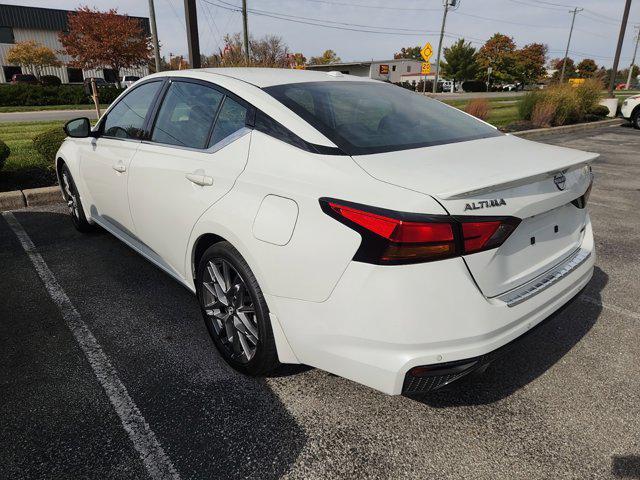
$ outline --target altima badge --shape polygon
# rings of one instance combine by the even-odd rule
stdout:
[[[565,189],[566,182],[566,178],[563,172],[560,172],[554,176],[554,183],[559,190],[561,190],[561,191]]]
[[[465,206],[464,211],[472,210],[476,210],[480,209],[497,207],[502,206],[507,206],[506,201],[502,198],[498,199],[483,200],[477,202],[467,203]]]

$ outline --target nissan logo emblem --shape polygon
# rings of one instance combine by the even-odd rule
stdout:
[[[564,190],[565,188],[566,183],[566,179],[565,175],[561,172],[554,176],[554,183],[558,189],[559,190]]]

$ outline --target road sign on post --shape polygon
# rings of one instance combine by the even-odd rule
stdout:
[[[433,52],[431,44],[427,42],[420,52],[422,57],[426,63],[429,63]]]
[[[430,62],[423,62],[421,65],[421,75],[427,75],[431,73],[431,66]]]

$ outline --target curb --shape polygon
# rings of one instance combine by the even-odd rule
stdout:
[[[51,187],[45,187],[7,192],[0,192],[0,211],[20,209],[25,207],[38,206],[60,203],[64,203],[59,186],[53,186]]]
[[[520,132],[513,132],[509,134],[523,138],[534,138],[551,134],[576,132],[581,131],[585,131],[601,127],[622,125],[626,122],[620,118],[613,118],[615,119],[610,119],[572,125],[527,130]]]

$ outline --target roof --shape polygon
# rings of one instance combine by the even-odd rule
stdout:
[[[68,27],[68,14],[74,11],[45,8],[0,4],[0,26],[28,29],[62,31],[66,31]],[[150,28],[149,19],[145,17],[132,17],[129,18],[137,19],[140,23],[143,30],[146,35],[150,35]]]
[[[211,68],[171,71],[172,72],[160,72],[163,74],[187,75],[190,73],[207,73],[226,76],[251,84],[260,88],[283,84],[310,82],[333,81],[375,81],[366,78],[342,74],[338,72],[337,73],[280,68],[266,68],[250,67],[234,68]]]

